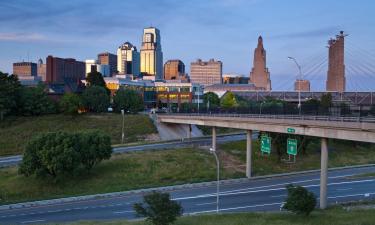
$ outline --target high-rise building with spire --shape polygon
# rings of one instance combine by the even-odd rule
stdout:
[[[140,52],[141,57],[140,61],[141,61],[140,71],[144,78],[145,79],[163,80],[163,55],[161,45],[160,31],[157,28],[151,27],[144,29],[143,36],[142,44]]]
[[[327,77],[326,86],[326,90],[329,91],[334,91],[343,92],[345,91],[346,81],[345,75],[344,52],[344,40],[345,36],[343,31],[341,31],[339,35],[336,36],[336,39],[331,39],[328,41],[329,53],[329,59]]]
[[[260,88],[266,90],[271,90],[271,86],[270,73],[267,68],[266,65],[266,52],[263,46],[263,40],[261,36],[260,35],[258,39],[258,43],[257,47],[254,52],[254,57],[253,66],[252,70],[250,74],[250,83],[252,83],[258,88]]]

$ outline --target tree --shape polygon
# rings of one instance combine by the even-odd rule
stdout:
[[[19,173],[28,176],[35,175],[38,177],[45,177],[49,175],[53,178],[57,178],[69,174],[74,175],[82,169],[89,171],[102,160],[107,159],[111,156],[112,150],[110,143],[110,137],[97,131],[89,131],[85,132],[73,133],[61,132],[47,133],[39,135],[29,141],[26,147],[22,162],[19,168]]]
[[[84,107],[88,110],[92,112],[106,112],[110,104],[110,98],[105,88],[98,86],[88,86],[84,91],[82,95],[82,103]]]
[[[155,225],[168,225],[173,223],[177,218],[183,214],[183,209],[179,203],[170,199],[169,193],[153,192],[144,196],[143,203],[136,203],[133,207],[136,212],[137,216],[142,216],[146,217],[146,220],[151,222]]]
[[[81,106],[81,98],[77,94],[71,93],[68,93],[64,94],[59,103],[60,109],[60,110],[66,114],[69,114],[74,115],[78,114],[78,111]]]
[[[39,84],[38,86],[34,87],[23,87],[20,89],[19,110],[19,114],[28,116],[33,115],[39,115],[55,113],[57,112],[57,107],[55,102],[47,95],[44,84]]]
[[[326,113],[330,110],[329,109],[332,105],[332,97],[331,93],[326,93],[321,96],[320,105],[320,111],[324,113]]]
[[[203,95],[203,101],[205,106],[207,106],[209,101],[209,107],[212,108],[216,108],[220,106],[220,99],[216,93],[212,92],[208,92]]]
[[[91,72],[87,74],[86,80],[88,84],[88,86],[100,86],[105,88],[106,86],[106,84],[103,77],[101,73],[96,71],[91,71]]]
[[[113,102],[114,110],[119,113],[122,109],[126,112],[136,113],[144,109],[143,99],[141,95],[139,94],[134,90],[133,90],[121,88],[117,90],[113,98]]]
[[[313,211],[316,205],[316,198],[314,194],[315,193],[310,192],[305,188],[300,186],[296,186],[289,184],[291,185],[287,185],[288,196],[286,202],[283,207],[285,209],[289,211],[291,211],[297,214],[301,214],[307,216]]]
[[[226,109],[231,108],[239,106],[238,105],[236,97],[232,92],[228,92],[222,96],[220,103],[223,108],[228,108]]]
[[[5,73],[0,72],[0,121],[2,121],[4,117],[4,115],[13,111],[17,108],[17,100],[21,86],[19,81],[18,80],[17,76],[13,75],[9,75]]]

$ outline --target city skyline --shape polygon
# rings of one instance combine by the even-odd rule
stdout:
[[[189,64],[199,58],[206,60],[213,58],[223,61],[223,73],[236,73],[248,75],[252,67],[253,51],[259,35],[264,36],[264,46],[267,51],[267,66],[271,71],[271,79],[274,84],[272,90],[292,90],[297,71],[294,65],[286,58],[291,55],[300,61],[303,70],[313,66],[311,59],[328,58],[327,41],[341,30],[349,34],[347,45],[356,51],[357,45],[371,53],[374,47],[371,41],[374,22],[369,15],[372,2],[366,1],[361,4],[339,4],[335,1],[314,1],[314,3],[296,3],[292,1],[283,4],[276,1],[265,1],[257,0],[251,1],[233,0],[177,2],[164,0],[157,3],[150,1],[140,1],[136,3],[129,1],[116,1],[103,12],[98,9],[99,3],[95,1],[83,8],[87,1],[52,3],[45,1],[33,1],[32,5],[39,4],[38,8],[31,8],[30,1],[1,2],[0,7],[5,13],[1,16],[0,41],[0,70],[11,73],[11,63],[24,60],[36,62],[40,56],[44,61],[49,54],[61,57],[73,57],[81,61],[95,57],[100,52],[116,53],[116,48],[125,41],[130,41],[140,50],[142,35],[142,29],[151,25],[159,28],[163,39],[164,62],[174,58],[181,59],[187,66],[186,71],[190,71]],[[312,90],[324,90],[328,65],[306,79],[311,79]],[[358,89],[367,90],[373,86],[375,79],[366,79],[361,88],[356,82],[360,82],[363,77],[356,77],[355,81],[348,72],[348,90]],[[129,13],[120,19],[113,14],[121,8]],[[319,18],[307,16],[319,14]],[[61,35],[61,29],[67,32]],[[210,12],[205,14],[210,7]],[[366,19],[366,23],[360,22]]]

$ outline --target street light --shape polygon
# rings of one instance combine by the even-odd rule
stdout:
[[[302,72],[301,67],[298,63],[296,59],[293,57],[288,57],[288,59],[293,60],[297,67],[298,67],[299,73],[299,77],[297,80],[298,84],[298,101],[299,115],[301,115],[301,88],[300,88],[302,77]],[[299,79],[299,82],[298,80]]]
[[[219,187],[220,183],[219,184],[220,178],[220,173],[219,175],[220,166],[218,157],[216,153],[216,149],[212,148],[210,148],[210,152],[215,156],[217,167],[217,200],[216,204],[217,206],[216,210],[218,214],[219,212],[219,189],[220,191]]]
[[[121,142],[123,145],[124,141],[124,109],[121,110],[122,118],[122,137]]]

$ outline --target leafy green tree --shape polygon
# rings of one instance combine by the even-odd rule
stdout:
[[[110,143],[110,137],[97,131],[89,131],[87,132],[71,133],[61,132],[47,133],[39,135],[30,140],[27,144],[21,164],[19,168],[19,173],[28,176],[36,175],[38,177],[45,177],[49,175],[54,178],[57,178],[69,174],[74,175],[82,169],[90,171],[94,165],[98,164],[101,161],[110,157],[112,150]]]
[[[203,101],[205,106],[207,106],[209,101],[209,107],[212,108],[216,108],[220,106],[220,99],[216,93],[212,92],[208,92],[203,95]]]
[[[22,87],[20,93],[19,105],[20,104],[19,110],[19,114],[30,116],[28,115],[39,115],[55,113],[57,112],[57,107],[56,102],[55,102],[47,95],[45,85],[41,84],[40,84],[36,87]]]
[[[332,105],[332,97],[331,93],[326,93],[321,96],[320,105],[320,111],[324,113],[326,113],[330,110],[329,109]]]
[[[105,88],[98,86],[88,86],[84,91],[82,95],[82,103],[84,107],[88,110],[92,112],[106,112],[110,104],[110,98]]]
[[[238,105],[238,103],[235,95],[231,92],[228,92],[222,96],[220,103],[223,108],[230,108],[237,107]]]
[[[146,220],[152,222],[153,225],[168,225],[173,223],[177,218],[183,214],[183,209],[181,205],[177,202],[170,199],[169,193],[153,192],[144,196],[143,203],[136,203],[133,207],[136,212],[137,216],[141,216],[146,217]]]
[[[91,71],[93,72],[88,73],[86,79],[87,82],[89,86],[100,86],[105,88],[106,86],[106,84],[103,77],[101,73],[96,71]]]
[[[310,192],[305,188],[300,186],[296,186],[289,184],[291,185],[287,185],[288,196],[286,202],[283,207],[285,209],[289,211],[291,211],[297,214],[299,214],[307,216],[313,211],[315,207],[317,202],[314,193]]]
[[[13,75],[9,75],[5,73],[0,72],[0,121],[2,121],[5,115],[10,112],[15,110],[17,107],[17,100],[21,86],[19,81],[18,80],[17,76]]]
[[[119,113],[122,109],[126,112],[136,113],[144,109],[143,99],[141,95],[139,94],[134,90],[133,90],[121,88],[117,90],[113,98],[113,102],[114,110]]]
[[[64,94],[59,103],[60,109],[60,110],[66,114],[69,114],[74,115],[78,114],[78,111],[81,106],[81,99],[79,95],[72,93],[68,93]]]

